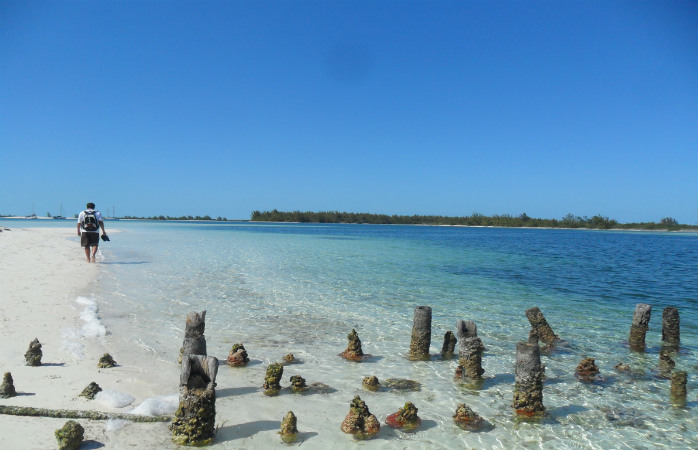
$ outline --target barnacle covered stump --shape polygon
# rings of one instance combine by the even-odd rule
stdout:
[[[179,390],[179,405],[170,428],[173,432],[173,441],[178,444],[196,446],[210,444],[215,436],[215,383],[218,367],[218,359],[210,356],[188,354],[183,356]]]

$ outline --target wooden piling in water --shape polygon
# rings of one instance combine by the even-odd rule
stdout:
[[[671,374],[671,399],[673,403],[677,405],[682,406],[686,404],[687,394],[687,371],[676,371]]]
[[[428,306],[417,306],[414,311],[414,317],[409,355],[411,359],[421,360],[424,359],[429,359],[429,352],[431,337],[432,308]]]
[[[662,320],[662,341],[667,345],[674,346],[678,346],[680,342],[680,319],[678,309],[674,307],[667,307],[663,309]]]
[[[472,379],[479,379],[484,372],[482,365],[482,355],[485,348],[481,340],[477,335],[477,325],[472,321],[467,321],[459,320],[457,324],[457,329],[459,340],[459,364],[456,370],[456,378],[465,377]]]
[[[453,332],[451,331],[447,331],[444,336],[444,341],[442,347],[441,354],[444,359],[451,359],[453,356],[455,351],[455,347],[457,340]]]
[[[531,344],[527,342],[519,342],[516,346],[516,358],[515,381],[513,406],[518,414],[529,416],[533,416],[541,413],[545,411],[543,403],[543,371],[540,356],[540,347],[536,344]]]
[[[628,343],[631,349],[639,351],[645,351],[645,341],[646,333],[649,328],[649,323],[651,315],[651,305],[639,303],[636,306],[630,331]]]
[[[542,312],[538,307],[534,307],[525,311],[526,316],[528,319],[539,340],[549,345],[555,344],[557,342],[561,340],[553,331]]]

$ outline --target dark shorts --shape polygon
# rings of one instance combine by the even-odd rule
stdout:
[[[99,232],[87,232],[83,231],[81,234],[81,247],[93,247],[91,246],[98,247],[100,238],[99,236]]]

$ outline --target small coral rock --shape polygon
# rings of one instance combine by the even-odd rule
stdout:
[[[297,419],[293,412],[289,411],[282,420],[280,433],[282,441],[285,443],[292,443],[296,441],[298,436]]]
[[[484,426],[485,422],[481,417],[465,404],[458,404],[455,415],[453,417],[455,422],[460,428],[471,431],[476,431],[480,429]]]
[[[0,388],[0,398],[8,398],[16,396],[16,391],[13,383],[13,379],[10,372],[6,372],[3,377],[2,385],[1,383]]]
[[[380,424],[374,415],[370,413],[369,409],[363,400],[357,394],[350,404],[350,410],[341,425],[341,430],[346,433],[352,434],[361,439],[369,439],[379,432],[380,428]]]
[[[363,378],[363,380],[362,384],[364,388],[370,391],[376,391],[380,388],[380,384],[378,378],[375,376],[368,376]]]
[[[266,394],[276,394],[281,389],[280,382],[283,375],[283,365],[276,363],[268,365],[267,369],[265,379],[263,386]]]
[[[302,392],[308,390],[309,388],[306,383],[306,380],[299,375],[295,375],[290,377],[290,381],[291,385],[290,387],[293,392]]]
[[[231,349],[228,356],[227,361],[231,366],[241,366],[246,365],[249,361],[248,355],[245,348],[242,343],[234,344]]]
[[[101,387],[95,382],[91,382],[79,395],[79,396],[84,397],[91,400],[95,398],[95,396],[98,392],[102,391]]]
[[[340,355],[345,358],[352,361],[360,361],[363,359],[364,355],[362,348],[361,342],[355,329],[352,329],[351,333],[348,336],[348,348]]]
[[[77,422],[70,420],[61,428],[55,431],[55,436],[58,442],[59,450],[76,450],[80,448],[84,437],[84,428]]]
[[[586,358],[580,362],[576,369],[575,375],[582,381],[592,381],[599,374],[599,370],[595,363],[595,360],[592,358]]]
[[[406,402],[404,407],[400,408],[397,412],[387,416],[386,423],[393,428],[399,428],[407,430],[412,430],[420,426],[421,420],[417,414],[418,410],[415,405],[410,402]]]
[[[621,362],[617,364],[614,367],[617,371],[622,372],[630,371],[630,367],[628,364]]]
[[[36,337],[30,344],[25,356],[27,366],[40,366],[41,364],[42,352],[41,348],[43,347]]]
[[[110,368],[116,366],[116,362],[109,353],[105,353],[100,359],[98,363],[98,368]]]

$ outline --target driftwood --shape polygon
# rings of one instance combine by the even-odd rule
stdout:
[[[8,415],[34,417],[62,418],[71,419],[106,420],[117,419],[145,423],[156,422],[168,422],[172,421],[172,416],[148,416],[120,413],[109,413],[94,411],[38,408],[21,406],[0,405],[0,414]]]

